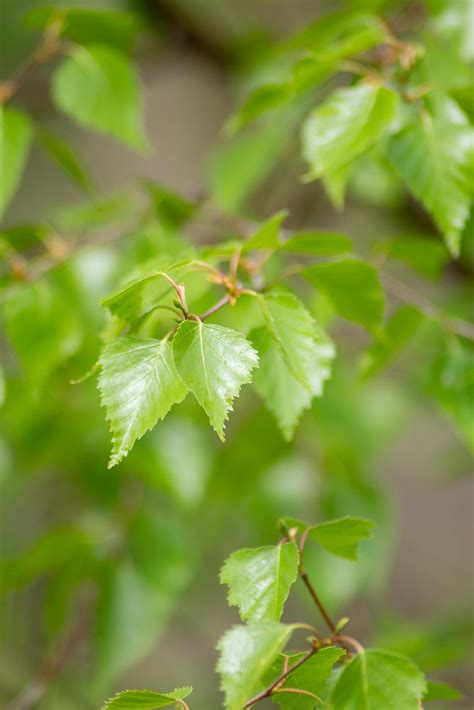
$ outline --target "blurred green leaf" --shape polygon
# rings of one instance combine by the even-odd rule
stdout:
[[[456,689],[445,683],[428,680],[426,693],[423,697],[423,702],[429,702],[442,700],[455,701],[462,699],[462,694]]]
[[[240,710],[245,703],[250,697],[257,683],[288,641],[292,633],[292,627],[275,622],[261,621],[245,626],[235,626],[222,637],[217,647],[220,653],[217,669],[221,677],[221,686],[226,698],[226,709],[231,710]]]
[[[382,333],[379,334],[372,344],[363,355],[360,362],[360,369],[363,376],[370,376],[377,372],[388,364],[399,352],[403,347],[418,331],[424,320],[424,316],[414,307],[409,305],[402,305],[391,317]]]
[[[280,241],[279,233],[281,224],[288,215],[288,210],[282,210],[261,224],[253,234],[242,244],[242,254],[255,249],[274,249],[278,248]]]
[[[143,152],[148,146],[143,130],[143,122],[140,86],[132,64],[118,51],[110,47],[99,45],[74,47],[69,55],[54,73],[52,81],[52,97],[57,108],[82,125],[110,135]]]
[[[90,178],[86,172],[75,152],[70,148],[68,144],[56,135],[47,130],[42,129],[38,135],[38,139],[41,145],[53,159],[71,178],[82,190],[86,195],[90,195],[92,190],[92,183]]]
[[[376,143],[395,117],[397,102],[396,93],[383,87],[371,84],[365,84],[339,90],[333,93],[325,103],[315,108],[302,126],[303,156],[309,166],[308,180],[325,177],[331,181],[336,176],[341,177],[341,170]]]
[[[362,325],[371,330],[377,329],[381,321],[384,309],[384,294],[381,286],[377,269],[370,264],[359,259],[342,259],[338,261],[316,264],[307,268],[302,272],[305,278],[328,297],[339,315]]]
[[[46,6],[31,9],[25,16],[25,25],[35,29],[46,29],[54,23],[60,23],[60,35],[80,44],[104,44],[123,51],[130,51],[140,27],[140,23],[138,17],[130,13],[100,8],[74,7],[60,8],[56,6]]]
[[[0,216],[2,215],[14,195],[20,181],[27,158],[33,134],[32,124],[28,115],[22,111],[0,105]]]
[[[375,526],[371,521],[362,518],[350,517],[338,519],[318,524],[312,528],[310,535],[319,542],[332,553],[343,558],[356,561],[357,557],[359,543],[363,540],[372,538],[372,531]]]
[[[316,256],[334,256],[352,251],[352,244],[350,239],[345,235],[335,232],[313,231],[295,233],[282,244],[281,249],[288,252],[296,254],[306,254]]]

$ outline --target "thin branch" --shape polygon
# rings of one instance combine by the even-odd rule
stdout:
[[[231,297],[228,293],[220,299],[220,300],[201,315],[199,317],[200,321],[206,320],[224,307],[231,302]]]
[[[272,694],[285,679],[293,672],[309,660],[320,649],[313,647],[297,662],[291,666],[285,671],[268,687],[249,701],[243,706],[244,710],[251,707],[257,703],[270,697]]]
[[[58,54],[61,49],[61,44],[59,40],[62,24],[62,18],[59,17],[46,28],[39,46],[20,68],[11,80],[7,80],[0,84],[0,105],[6,103],[12,96],[18,92],[25,82],[30,74],[36,67],[45,63]]]
[[[336,633],[336,626],[326,610],[308,576],[307,572],[303,569],[299,574],[309,593],[318,608],[326,623],[328,627],[332,633]]]

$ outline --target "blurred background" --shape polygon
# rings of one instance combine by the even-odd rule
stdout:
[[[316,551],[310,561],[320,593],[334,612],[352,617],[351,634],[365,643],[382,643],[411,655],[432,676],[450,681],[466,694],[457,707],[474,707],[469,658],[472,636],[469,611],[473,593],[472,460],[462,436],[430,389],[425,365],[440,344],[428,327],[384,372],[362,382],[354,365],[369,340],[359,327],[337,322],[330,329],[338,347],[337,374],[304,417],[292,444],[285,443],[270,416],[250,388],[245,388],[229,424],[226,445],[219,442],[190,398],[141,441],[122,464],[108,471],[109,436],[93,378],[71,387],[95,362],[106,317],[97,303],[151,247],[150,235],[134,228],[118,244],[113,235],[127,229],[123,206],[141,210],[139,193],[126,197],[137,178],[149,178],[193,199],[209,194],[221,208],[262,218],[283,207],[289,208],[288,227],[341,230],[353,237],[361,254],[369,254],[373,244],[404,233],[435,234],[427,216],[406,195],[391,174],[368,160],[354,177],[344,212],[335,212],[320,184],[303,184],[292,115],[228,140],[223,132],[224,123],[252,85],[279,70],[264,59],[267,48],[321,14],[348,6],[342,2],[313,0],[147,0],[129,2],[81,2],[80,5],[133,10],[144,27],[136,51],[145,99],[146,132],[153,149],[144,156],[58,116],[50,104],[47,81],[54,64],[39,68],[16,98],[40,124],[66,139],[82,156],[102,200],[102,213],[90,216],[78,191],[40,148],[34,146],[19,190],[4,220],[4,228],[51,223],[63,234],[87,232],[91,223],[102,240],[47,276],[70,293],[60,335],[32,311],[32,347],[37,352],[40,386],[30,387],[5,335],[1,336],[2,358],[12,374],[6,401],[0,415],[0,524],[5,586],[0,617],[0,698],[5,704],[33,681],[44,660],[79,622],[82,636],[60,674],[42,696],[37,707],[50,710],[94,710],[115,689],[138,687],[167,690],[179,685],[194,685],[193,709],[219,708],[215,644],[225,629],[239,618],[226,604],[226,590],[218,584],[218,571],[225,557],[239,546],[259,546],[277,540],[276,519],[287,514],[311,521],[348,514],[362,514],[377,521],[376,537],[362,547],[360,564],[331,559]],[[8,78],[38,43],[39,32],[24,26],[24,13],[43,2],[2,0],[0,30],[1,79]],[[468,312],[473,261],[467,249],[458,265],[445,268],[436,280],[422,278],[401,263],[392,269],[429,297]],[[362,4],[417,26],[425,21],[423,3],[374,1]],[[303,594],[295,594],[287,618],[312,621],[313,610]],[[187,235],[199,242],[210,238],[202,224],[191,224]],[[94,556],[78,537],[76,525],[94,543]],[[50,351],[59,337],[68,357]],[[146,585],[135,574],[134,565],[145,571]],[[234,171],[236,150],[243,166]],[[458,0],[443,11],[456,10]]]

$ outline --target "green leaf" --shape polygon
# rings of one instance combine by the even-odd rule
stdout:
[[[433,119],[428,113],[418,115],[400,132],[392,137],[388,143],[388,157],[411,192],[424,206],[430,214],[444,236],[447,245],[453,257],[459,255],[461,243],[461,234],[468,217],[472,194],[474,133],[469,126]]]
[[[345,653],[342,649],[333,647],[323,648],[287,677],[281,686],[282,690],[286,688],[299,689],[312,695],[283,692],[277,692],[272,695],[272,700],[284,710],[313,710],[317,702],[324,694],[328,679],[335,664]],[[285,656],[279,657],[265,676],[263,683],[269,685],[283,672]],[[299,661],[306,654],[298,653],[288,657],[288,666],[290,667]]]
[[[229,710],[242,710],[242,706],[249,700],[258,682],[288,641],[292,633],[292,627],[274,622],[262,621],[245,626],[235,626],[224,635],[219,642],[218,647],[220,654],[217,669],[221,676],[221,688],[225,692],[226,700],[225,706]]]
[[[147,142],[144,136],[140,89],[139,82],[132,65],[126,57],[116,50],[106,46],[97,45],[85,47],[75,47],[68,58],[63,62],[55,72],[52,79],[52,97],[58,109],[84,126],[112,136],[141,151],[147,148]]]
[[[309,408],[313,397],[317,389],[317,379],[319,379],[319,394],[322,394],[324,382],[331,376],[331,364],[334,357],[334,347],[330,341],[325,342],[323,337],[315,341],[315,355],[312,365],[312,375],[313,389],[307,388],[293,375],[285,361],[281,348],[267,328],[261,328],[251,332],[250,337],[259,354],[260,362],[254,376],[254,386],[270,411],[276,419],[285,439],[291,440],[301,415],[304,410]]]
[[[159,302],[165,293],[172,290],[172,286],[165,279],[163,271],[153,271],[137,277],[120,286],[100,301],[101,306],[109,309],[112,314],[117,316],[123,321],[128,322],[141,315],[144,305],[149,305],[153,302]],[[183,261],[166,268],[166,273],[173,276],[175,280],[180,278],[191,264],[191,261]],[[156,281],[162,282],[163,286],[159,291],[156,287]]]
[[[313,179],[332,175],[373,146],[394,118],[397,104],[397,98],[394,92],[381,86],[370,84],[364,84],[335,91],[324,104],[315,108],[303,125],[303,155],[309,166],[309,178]]]
[[[26,376],[32,385],[41,387],[59,364],[71,357],[80,347],[83,336],[77,317],[71,312],[70,306],[71,292],[49,281],[40,280],[35,283],[21,285],[11,291],[4,306],[5,327],[10,340],[20,361]]]
[[[291,99],[292,94],[289,86],[284,83],[279,84],[266,84],[258,87],[253,91],[249,95],[237,113],[233,115],[227,124],[226,129],[230,135],[235,133],[267,111]]]
[[[469,449],[474,451],[474,419],[472,409],[472,401],[474,394],[474,354],[471,345],[459,338],[453,337],[447,341],[443,350],[435,359],[429,373],[427,385],[429,392],[454,421],[464,440]]]
[[[352,517],[346,517],[339,519],[330,521],[319,524],[314,527],[311,532],[311,537],[315,538],[328,550],[335,555],[354,561],[357,559],[358,548],[360,541],[372,538],[372,531],[376,525],[370,521],[362,518]]]
[[[173,341],[173,349],[176,367],[182,379],[207,414],[213,427],[221,440],[224,440],[224,424],[231,409],[233,400],[238,394],[242,385],[251,381],[251,371],[258,365],[258,355],[244,336],[236,331],[221,326],[205,324],[200,321],[186,320],[179,327]]]
[[[305,278],[328,297],[338,314],[343,317],[365,326],[370,330],[376,329],[382,320],[384,309],[384,296],[377,269],[370,264],[359,259],[348,259],[312,265],[303,271]]]
[[[356,656],[340,675],[332,694],[331,699],[334,710],[359,710],[363,709],[378,710],[387,710],[391,707],[395,710],[419,710],[421,701],[426,687],[426,683],[423,675],[411,661],[397,654],[375,650],[361,652]]]
[[[153,208],[158,219],[163,226],[170,229],[176,229],[184,225],[193,215],[197,208],[197,204],[170,190],[159,183],[149,180],[145,180],[144,184],[152,199]]]
[[[248,133],[244,133],[221,145],[214,154],[210,167],[209,188],[214,201],[221,209],[231,211],[239,211],[254,193],[257,188],[265,179],[273,168],[288,140],[288,126],[280,124],[270,124]]]
[[[413,236],[402,238],[389,243],[381,245],[381,251],[388,253],[388,257],[403,261],[423,276],[430,279],[435,279],[439,277],[449,258],[449,254],[443,243],[430,238]]]
[[[310,231],[304,232],[296,233],[282,244],[280,248],[291,253],[298,254],[308,254],[316,256],[334,256],[352,251],[352,241],[346,236],[336,232],[327,232]]]
[[[280,545],[259,548],[238,550],[227,559],[220,572],[220,582],[229,585],[228,602],[230,606],[238,606],[242,620],[247,621],[256,621],[265,620],[279,621],[291,588],[298,576],[299,555],[296,543],[285,543]]]
[[[41,145],[53,159],[71,178],[83,191],[85,194],[90,195],[92,188],[92,183],[84,168],[81,164],[75,153],[69,146],[69,145],[56,135],[43,129],[38,135],[38,139]]]
[[[60,23],[60,35],[80,44],[102,44],[111,46],[122,51],[130,50],[140,27],[139,19],[131,13],[82,7],[60,8],[54,6],[34,8],[25,15],[25,22],[27,26],[36,29],[44,29],[56,22]]]
[[[142,690],[141,691],[135,690],[122,691],[106,702],[101,710],[153,710],[156,708],[168,706],[175,704],[177,708],[181,705],[175,701],[188,697],[192,691],[191,687],[180,688],[168,693],[158,693],[154,691]]]
[[[334,356],[334,350],[331,341],[325,341],[318,333],[312,316],[294,294],[286,292],[278,292],[258,297],[268,329],[280,349],[286,364],[293,376],[312,394],[316,396],[321,396],[323,382],[328,376],[328,363]]]
[[[134,209],[131,194],[119,193],[111,197],[99,198],[84,203],[74,204],[59,208],[54,210],[51,220],[59,229],[81,233],[107,225],[115,224],[123,220]]]
[[[255,249],[277,249],[280,245],[279,233],[281,224],[288,214],[288,210],[282,210],[274,215],[263,223],[249,239],[242,244],[242,254]]]
[[[403,347],[417,332],[420,326],[424,320],[424,316],[414,307],[410,305],[403,305],[394,312],[387,324],[383,332],[375,339],[373,343],[364,353],[360,363],[361,374],[366,377],[375,373],[388,364],[399,352]]]
[[[166,416],[173,405],[182,401],[186,395],[187,389],[177,372],[173,360],[172,347],[168,340],[145,339],[126,336],[106,345],[99,360],[101,369],[98,385],[101,393],[102,404],[106,409],[112,435],[113,447],[109,467],[116,465],[130,450],[138,439],[155,426],[158,421]]]
[[[17,109],[12,109],[0,105],[0,216],[4,213],[18,186],[28,155],[33,133],[31,121],[27,114]]]
[[[442,700],[451,701],[456,701],[463,698],[462,694],[455,688],[445,683],[428,680],[426,692],[423,698],[423,703]]]

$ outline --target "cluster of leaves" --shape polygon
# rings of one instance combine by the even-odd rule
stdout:
[[[308,503],[332,518],[353,511],[376,518],[381,534],[361,566],[339,566],[353,556],[356,534],[334,522],[316,526],[310,534],[323,545],[314,551],[319,582],[336,606],[380,580],[388,560],[389,516],[372,464],[394,424],[369,379],[384,372],[405,347],[417,344],[421,384],[452,419],[467,446],[474,446],[472,407],[472,326],[458,318],[458,303],[438,308],[393,277],[392,272],[435,280],[469,237],[467,227],[472,144],[466,63],[460,52],[449,51],[451,71],[443,70],[449,38],[438,15],[436,42],[428,23],[425,36],[398,40],[378,17],[345,11],[319,20],[271,52],[263,73],[277,79],[256,89],[228,126],[235,135],[215,159],[208,200],[197,203],[152,182],[139,184],[140,195],[101,196],[72,147],[12,102],[24,80],[24,72],[0,86],[0,212],[5,212],[19,184],[34,139],[70,177],[88,201],[53,212],[42,224],[3,226],[0,234],[2,319],[8,345],[0,375],[0,398],[6,414],[0,445],[0,476],[13,480],[13,468],[28,472],[11,487],[13,499],[36,495],[31,473],[67,482],[78,501],[67,527],[63,519],[19,553],[6,545],[0,569],[5,594],[47,577],[44,617],[47,634],[56,638],[67,628],[78,598],[91,582],[96,590],[94,638],[97,673],[108,684],[152,647],[197,569],[196,560],[208,542],[238,521],[239,508],[259,535],[285,509],[298,516]],[[140,25],[133,15],[80,8],[31,11],[26,23],[45,32],[32,65],[60,55],[50,83],[54,107],[80,125],[104,133],[138,150],[147,149],[138,76],[129,56]],[[313,229],[284,229],[282,211],[259,224],[247,203],[303,119],[301,147],[309,179],[321,178],[334,204],[342,205],[345,189],[363,190],[361,175],[376,169],[377,181],[397,184],[397,175],[432,216],[449,249],[430,231],[377,242],[371,252],[355,250],[345,233]],[[236,709],[301,658],[280,656],[296,628],[280,623],[283,606],[300,564],[293,539],[276,547],[235,553],[221,573],[246,624],[224,636],[220,666],[229,707]],[[357,707],[361,678],[370,678],[376,703],[388,707],[379,679],[400,675],[409,686],[407,708],[421,697],[422,678],[410,663],[372,650],[350,658],[334,641],[324,645],[271,696],[291,709],[293,684],[339,708]],[[220,438],[237,395],[250,380],[282,433],[283,442],[261,409],[239,405],[228,446],[217,448],[202,426],[196,400]],[[113,701],[115,708],[185,706],[188,688],[165,694],[131,693]],[[71,387],[70,383],[97,361],[100,393],[112,434],[111,466],[121,462],[115,477],[104,472],[109,443],[90,382]],[[362,354],[344,362],[344,330],[337,328],[339,317],[364,327]],[[320,496],[307,495],[315,447],[321,460]],[[287,448],[301,420],[301,452]],[[201,224],[214,237],[196,246],[195,233]],[[240,662],[247,669],[242,678],[231,671]],[[291,490],[282,483],[281,469],[291,478]],[[331,582],[343,569],[344,585]],[[125,459],[138,439],[156,427]],[[135,508],[134,487],[144,499]],[[302,693],[296,702],[316,700]]]
[[[303,552],[308,541],[315,540],[333,554],[355,562],[359,543],[371,536],[373,524],[364,518],[343,518],[311,526],[296,520],[284,520],[279,523],[284,536],[278,545],[238,550],[229,557],[222,568],[220,578],[229,588],[228,603],[238,607],[244,625],[236,625],[223,636],[218,645],[220,655],[217,667],[228,710],[239,710],[256,706],[259,702],[269,698],[283,710],[312,710],[316,709],[355,710],[369,707],[373,710],[385,710],[390,707],[419,710],[422,701],[459,699],[459,694],[448,685],[426,681],[423,674],[412,661],[400,654],[383,649],[366,649],[344,632],[350,620],[344,617],[335,623],[330,618],[316,593],[303,564]],[[326,622],[331,636],[326,638],[315,628],[308,624],[282,623],[281,618],[290,592],[298,577],[302,579]],[[192,691],[189,687],[164,694],[147,691],[124,691],[109,700],[102,710],[148,710],[174,704],[176,708],[188,708],[184,700]],[[299,629],[310,631],[306,649],[301,651],[287,650],[288,644]]]

